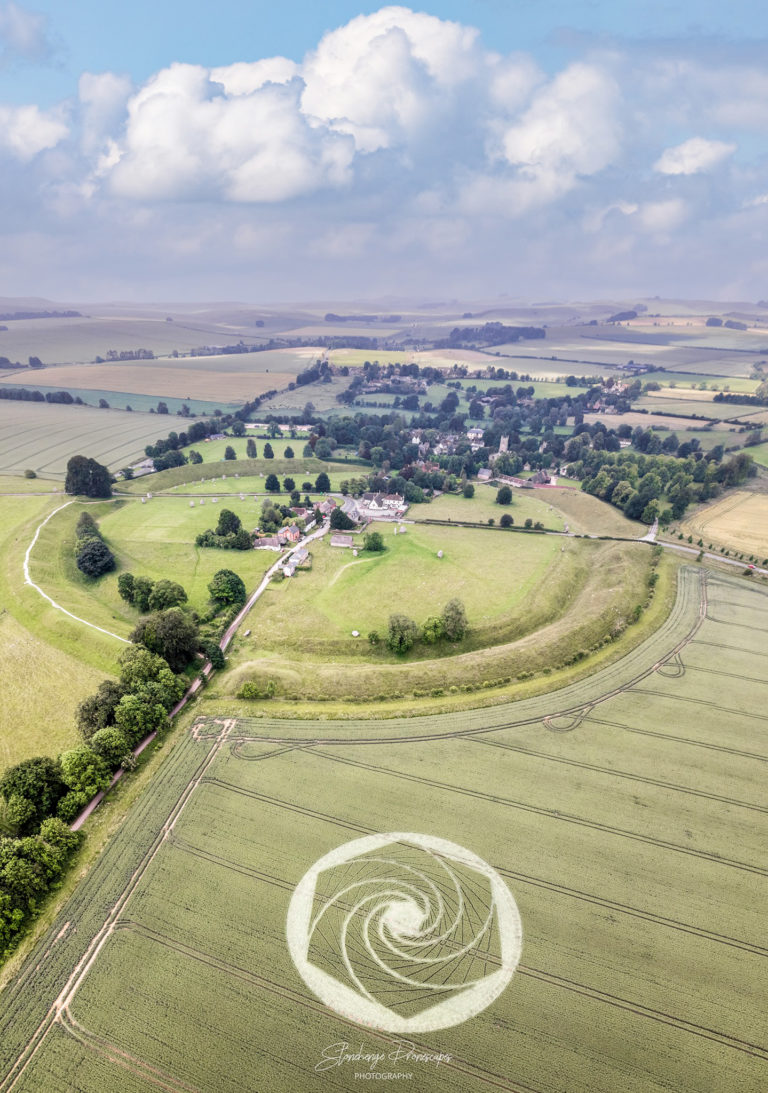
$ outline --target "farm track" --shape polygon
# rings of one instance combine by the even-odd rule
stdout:
[[[572,767],[590,771],[674,791],[768,814],[768,807],[720,795],[665,781],[597,765],[569,759],[513,745],[482,739],[473,739],[471,742],[522,754]]]
[[[768,957],[768,948],[729,936],[710,931],[627,904],[568,887],[543,878],[497,866],[496,870],[503,876],[516,882],[544,889],[559,895],[649,922],[655,925],[685,933],[715,943],[738,949],[762,957]],[[276,876],[258,871],[229,859],[194,846],[185,840],[174,837],[171,844],[181,851],[243,875],[251,876],[265,883],[293,892],[294,884]],[[361,825],[356,828],[361,834],[371,834],[374,830]]]
[[[601,719],[590,716],[589,720],[597,724],[624,730],[628,732],[683,744],[713,750],[726,754],[760,761],[768,763],[768,755],[761,754],[714,744],[707,742],[655,731],[635,727],[605,719]],[[740,714],[744,717],[759,717],[762,715],[748,714]]]
[[[201,1093],[198,1089],[185,1083],[149,1064],[142,1059],[120,1048],[110,1041],[83,1027],[71,1014],[68,1007],[64,1008],[58,1019],[62,1028],[85,1048],[110,1062],[119,1066],[145,1081],[169,1093]]]
[[[75,966],[64,986],[11,1068],[0,1083],[0,1093],[7,1093],[14,1087],[33,1059],[59,1015],[70,1003],[107,940],[113,932],[121,911],[127,902],[149,866],[173,828],[179,816],[203,778],[204,774],[217,755],[221,741],[226,735],[230,725],[224,724],[218,739],[207,755],[202,758],[194,774],[169,812],[164,823],[150,844],[138,866],[129,878],[96,934]]]
[[[183,956],[197,961],[258,988],[288,999],[292,1005],[298,1005],[322,1015],[327,1015],[327,1008],[311,996],[297,991],[280,982],[257,974],[241,966],[224,961],[160,932],[133,921],[123,921],[121,928],[134,932]],[[512,1084],[502,1075],[486,1069],[453,1055],[450,1062],[444,1062],[440,1065],[455,1070],[476,1080],[513,1093],[541,1093],[536,1088],[520,1083]],[[383,1041],[394,1046],[402,1042],[402,1038],[388,1035],[373,1028],[367,1028],[366,1035]],[[360,1025],[338,1014],[334,1014],[335,1020],[344,1024],[359,1033]],[[417,1051],[436,1052],[435,1047],[416,1041],[412,1041]]]
[[[545,817],[639,842],[746,872],[768,877],[768,869],[758,866],[657,838],[571,814],[475,790],[375,765],[340,757],[312,749],[308,752],[329,761],[380,774],[436,789]],[[244,794],[243,788],[212,778],[204,780]],[[265,799],[263,795],[253,792],[254,797]]]

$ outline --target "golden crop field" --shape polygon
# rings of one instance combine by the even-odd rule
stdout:
[[[285,387],[295,379],[296,371],[238,371],[226,370],[231,358],[227,356],[225,365],[221,358],[195,358],[211,363],[204,370],[193,366],[185,360],[172,363],[166,360],[154,361],[117,362],[109,364],[65,365],[39,370],[34,375],[35,382],[63,390],[94,389],[119,392],[135,392],[155,396],[228,402],[249,400],[268,390]],[[16,377],[0,381],[10,386],[19,386],[20,382]]]
[[[746,554],[752,554],[762,560],[768,556],[768,495],[743,491],[730,492],[723,498],[691,515],[681,523],[680,528],[682,532],[704,540],[705,547],[711,542],[717,547],[723,547]]]

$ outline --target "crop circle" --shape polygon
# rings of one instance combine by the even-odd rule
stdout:
[[[392,833],[362,837],[340,846],[318,860],[297,884],[287,914],[288,948],[301,978],[325,1005],[354,1022],[389,1032],[406,1033],[429,1032],[459,1024],[480,1013],[500,995],[512,978],[521,954],[522,928],[515,900],[499,874],[475,854],[445,839],[415,833]]]

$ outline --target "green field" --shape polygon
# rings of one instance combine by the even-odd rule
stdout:
[[[637,604],[646,601],[651,553],[645,544],[590,543],[503,531],[412,525],[396,549],[410,563],[407,571],[379,572],[372,581],[366,556],[335,558],[320,545],[313,549],[313,569],[268,589],[252,616],[253,635],[238,637],[230,650],[231,671],[216,679],[204,696],[204,702],[216,702],[232,716],[252,711],[253,703],[236,697],[245,682],[275,687],[275,697],[266,706],[277,715],[315,717],[319,700],[343,717],[355,717],[362,702],[382,716],[497,702],[547,685],[547,676],[565,680],[586,657],[593,668],[605,658],[621,656],[617,641],[633,641],[633,627],[627,628]],[[397,658],[382,642],[372,649],[365,637],[371,628],[385,636],[390,612],[399,611],[421,624],[454,596],[465,597],[470,630],[461,645],[416,646],[406,658]],[[658,626],[668,610],[666,569],[661,598],[641,628]],[[390,599],[380,599],[375,591],[383,580]],[[386,541],[394,548],[395,536],[388,528]],[[475,548],[468,567],[466,561],[470,544]],[[444,549],[444,559],[436,559],[437,549]],[[498,612],[497,595],[506,610]],[[441,574],[436,563],[448,563]]]
[[[178,427],[179,418],[99,409],[82,406],[0,400],[0,470],[5,474],[19,473],[29,468],[46,477],[64,479],[68,459],[77,454],[85,454],[107,465],[113,472],[143,456],[145,446],[166,435],[170,428]]]
[[[351,550],[332,547],[328,537],[312,546],[313,563],[311,572],[301,573],[285,587],[280,586],[258,611],[258,634],[252,648],[317,650],[328,641],[335,649],[357,629],[365,637],[370,630],[386,631],[389,614],[401,612],[421,621],[440,612],[448,598],[457,597],[464,603],[472,628],[480,635],[507,618],[542,580],[559,551],[560,541],[552,537],[408,524],[405,533],[395,534],[392,524],[376,523],[369,526],[383,535],[387,550],[377,555],[362,551],[356,559]]]
[[[643,396],[633,402],[633,407],[646,410],[651,414],[681,415],[681,426],[686,424],[685,418],[702,418],[716,420],[725,420],[738,416],[739,407],[726,404],[716,403],[702,399],[687,399],[683,397],[681,391],[681,397],[667,398],[652,394]],[[618,418],[619,423],[624,419]]]
[[[761,444],[749,447],[746,451],[751,455],[755,462],[764,467],[768,467],[768,441]]]
[[[215,572],[222,568],[232,569],[240,575],[249,589],[254,589],[276,556],[270,551],[226,551],[198,548],[193,544],[197,534],[216,525],[221,505],[207,500],[191,505],[187,499],[158,497],[143,505],[138,499],[87,507],[99,521],[100,530],[116,557],[119,569],[96,580],[86,578],[77,570],[74,560],[74,530],[77,518],[84,506],[76,502],[53,518],[42,532],[34,550],[30,569],[33,579],[60,604],[77,615],[126,638],[138,620],[138,614],[118,596],[117,579],[119,572],[127,571],[156,580],[169,577],[183,583],[192,607],[201,612],[207,610],[209,597],[207,585]],[[262,502],[228,498],[228,504],[241,518],[246,528],[256,527]]]
[[[0,771],[6,766],[37,754],[53,754],[75,743],[74,714],[77,705],[112,668],[119,643],[93,631],[88,642],[83,644],[84,627],[54,609],[35,590],[24,584],[23,564],[25,552],[39,523],[64,500],[44,496],[16,497],[7,495],[0,496],[0,638],[3,654],[0,660]]]
[[[86,404],[97,407],[101,398],[106,400],[112,409],[125,410],[129,405],[133,411],[144,412],[154,412],[160,399],[156,396],[144,394],[101,389],[90,389],[79,386],[71,388]],[[239,408],[241,402],[229,403],[177,398],[168,395],[161,398],[166,404],[171,415],[176,415],[185,404],[193,415],[210,415],[217,408],[225,412]],[[28,382],[14,383],[10,381],[9,386],[19,386],[29,390],[37,390],[45,394],[63,389],[61,387],[45,386]],[[179,422],[173,427],[179,429],[184,427],[184,422]]]
[[[488,519],[494,519],[497,525],[503,513],[509,514],[517,527],[524,525],[525,520],[529,518],[553,530],[563,530],[564,522],[560,511],[549,503],[548,497],[549,491],[539,491],[524,489],[513,489],[513,503],[505,507],[495,503],[498,487],[476,483],[474,496],[468,499],[459,494],[445,494],[435,499],[428,505],[412,505],[406,516],[416,521],[431,520],[451,520],[459,522],[477,522],[486,523]]]
[[[523,956],[515,977],[488,1009],[454,1028],[407,1036],[420,1051],[449,1054],[449,1061],[380,1068],[412,1071],[415,1089],[463,1092],[489,1087],[574,1093],[711,1093],[722,1090],[756,1093],[764,1089],[766,983],[764,975],[765,813],[757,710],[768,702],[763,641],[751,626],[765,612],[766,594],[734,580],[687,569],[675,613],[654,637],[592,679],[529,701],[466,714],[388,722],[199,721],[174,750],[122,828],[3,995],[0,1012],[0,1089],[42,1093],[197,1089],[228,1093],[360,1088],[354,1073],[373,1069],[354,1061],[317,1074],[323,1050],[342,1041],[368,1052],[392,1052],[398,1035],[364,1028],[319,1002],[301,978],[286,949],[286,914],[296,883],[322,855],[370,832],[415,832],[447,838],[491,863],[517,901],[523,928]],[[386,1005],[415,1005],[395,980]],[[319,952],[335,952],[336,934],[324,935]],[[360,968],[360,951],[347,948],[349,966]],[[727,680],[737,705],[722,704]]]

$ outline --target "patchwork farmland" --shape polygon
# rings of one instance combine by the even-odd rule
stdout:
[[[419,1090],[566,1090],[570,1093],[762,1091],[768,1058],[763,910],[766,900],[764,768],[766,751],[766,705],[765,592],[728,578],[686,567],[675,609],[659,632],[623,660],[575,686],[514,705],[438,717],[378,722],[194,719],[144,796],[8,989],[0,1026],[0,1090],[35,1093],[69,1090],[284,1091],[357,1088],[356,1071],[411,1070]],[[476,1018],[457,1027],[406,1037],[421,1056],[443,1055],[440,1065],[419,1059],[394,1066],[387,1060],[403,1038],[358,1025],[320,1003],[297,973],[285,942],[287,908],[297,883],[318,858],[352,839],[382,831],[438,833],[491,863],[515,897],[522,919],[524,952],[507,990]],[[351,1060],[319,1070],[331,1044],[385,1057],[379,1067]]]

